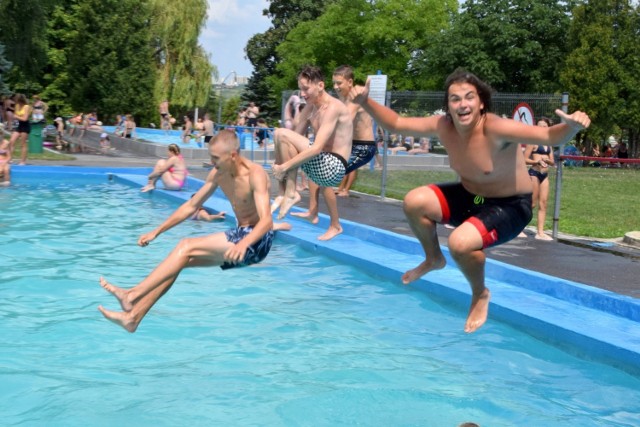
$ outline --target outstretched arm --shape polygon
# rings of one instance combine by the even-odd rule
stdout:
[[[402,117],[394,111],[389,108],[378,103],[369,97],[370,85],[370,79],[368,79],[364,87],[360,86],[356,86],[351,89],[350,98],[355,102],[361,105],[375,120],[382,127],[388,131],[402,133],[420,137],[424,136],[428,137],[436,135],[437,129],[438,116],[424,117]]]
[[[501,118],[492,114],[488,114],[485,126],[486,131],[496,136],[496,141],[506,141],[524,144],[555,146],[563,144],[569,141],[580,131],[587,128],[590,124],[590,119],[586,113],[578,111],[568,115],[559,109],[555,112],[563,119],[563,123],[557,124],[548,128],[529,125],[509,119]]]
[[[138,246],[147,246],[150,242],[156,238],[162,233],[172,228],[187,219],[192,217],[207,199],[214,193],[218,186],[215,177],[216,171],[214,168],[209,174],[203,186],[188,200],[184,203],[175,211],[161,224],[155,229],[139,237],[138,242]]]

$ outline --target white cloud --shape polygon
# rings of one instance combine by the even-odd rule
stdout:
[[[245,54],[244,49],[249,39],[255,34],[264,32],[269,28],[271,23],[268,18],[262,15],[263,9],[268,8],[269,2],[265,0],[209,0],[208,19],[200,37],[200,42],[204,48],[211,56],[211,60],[218,68],[219,73],[222,78],[233,70],[240,76],[251,76],[252,66],[248,60],[244,58]]]

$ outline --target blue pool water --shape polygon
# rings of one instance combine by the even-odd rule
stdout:
[[[278,239],[269,257],[258,266],[222,272],[211,268],[186,270],[145,319],[135,334],[129,334],[102,318],[96,308],[100,304],[116,310],[117,302],[97,285],[100,274],[122,287],[133,286],[164,258],[180,237],[224,230],[230,223],[185,222],[142,249],[135,244],[138,236],[161,222],[178,205],[168,197],[138,193],[140,189],[103,177],[72,179],[51,174],[30,178],[16,173],[13,187],[0,190],[0,257],[2,268],[0,279],[0,410],[3,425],[91,426],[130,425],[143,426],[208,425],[311,426],[455,426],[464,421],[474,421],[483,426],[636,426],[640,409],[640,379],[603,364],[583,360],[493,320],[472,336],[460,332],[465,313],[453,306],[438,304],[426,294],[307,251]]]
[[[136,139],[142,140],[158,144],[167,145],[174,143],[183,148],[204,149],[203,143],[195,140],[197,139],[191,139],[186,143],[181,139],[182,134],[182,130],[175,130],[167,131],[159,129],[141,128],[136,128],[135,135]],[[258,144],[252,133],[241,131],[248,128],[237,128],[237,131],[242,150],[243,149],[264,150]],[[103,126],[105,131],[111,133],[115,132],[116,126]],[[272,150],[272,148],[267,148],[267,150]]]

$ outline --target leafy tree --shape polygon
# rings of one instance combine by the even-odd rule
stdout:
[[[562,2],[551,0],[468,0],[463,3],[461,13],[453,18],[451,29],[438,34],[425,52],[416,60],[422,76],[437,76],[440,82],[456,68],[462,67],[477,74],[490,83],[496,90],[506,92],[552,92],[560,90],[558,75],[567,51],[566,44],[567,39],[566,30],[569,24],[571,7],[574,1]]]
[[[592,120],[592,125],[587,134],[590,139],[587,144],[587,149],[591,149],[591,142],[604,140],[613,133],[618,126],[627,128],[632,135],[640,130],[640,106],[638,100],[640,93],[640,65],[637,60],[640,54],[640,36],[638,32],[638,8],[634,9],[629,1],[615,0],[590,0],[574,9],[574,17],[569,33],[571,51],[566,62],[566,67],[561,74],[561,80],[571,95],[572,109],[581,109],[588,112]]]
[[[47,65],[43,71],[41,78],[42,83],[45,88],[41,95],[43,99],[47,102],[50,114],[57,116],[70,116],[74,111],[68,99],[68,91],[74,86],[69,76],[68,63],[68,53],[69,45],[77,35],[74,17],[59,5],[52,10],[48,20],[46,33],[48,46],[47,53],[48,60]]]
[[[119,113],[132,113],[141,124],[154,119],[149,108],[153,104],[154,70],[148,25],[151,15],[148,3],[135,0],[83,0],[73,7],[73,24],[77,30],[70,37],[68,50],[69,100],[72,107],[80,112],[98,109],[101,115],[112,116]]]
[[[364,0],[341,0],[328,6],[325,12],[318,19],[301,23],[288,34],[287,38],[276,50],[284,60],[277,67],[279,73],[268,78],[276,93],[296,86],[295,76],[302,65],[312,63],[322,67],[328,76],[335,67],[344,64],[352,64],[362,81],[365,75],[381,70],[388,75],[391,88],[395,90],[422,89],[429,84],[429,79],[419,79],[415,72],[414,59],[427,48],[432,38],[448,26],[449,15],[457,9],[457,1],[427,0],[380,0],[375,2]]]
[[[189,109],[198,106],[203,106],[208,102],[211,90],[212,77],[217,77],[217,69],[211,64],[207,55],[204,50],[198,43],[198,38],[206,20],[207,0],[183,0],[179,2],[162,0],[150,0],[153,19],[151,23],[152,40],[155,51],[154,56],[158,70],[154,91],[156,105],[163,100],[169,100],[173,104]]]
[[[3,80],[3,75],[7,73],[12,67],[12,63],[5,58],[5,46],[0,43],[0,95],[10,95],[10,90],[6,84]]]
[[[46,20],[49,13],[56,3],[62,0],[1,0],[0,5],[0,20],[2,27],[0,34],[0,41],[5,45],[7,58],[12,61],[14,65],[12,81],[29,81],[33,82],[38,80],[41,71],[46,65],[47,58],[46,53]]]
[[[284,41],[289,31],[295,27],[298,23],[313,20],[320,16],[327,6],[337,0],[271,0],[269,8],[263,10],[263,14],[271,19],[273,26],[264,33],[257,34],[250,39],[245,49],[247,56],[254,68],[253,72],[242,98],[245,102],[253,101],[260,106],[262,113],[270,117],[278,117],[280,113],[280,93],[272,89],[267,81],[267,77],[277,74],[276,65],[282,60],[276,50],[277,46]]]

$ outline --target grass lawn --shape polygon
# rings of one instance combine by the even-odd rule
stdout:
[[[621,238],[627,231],[640,231],[640,169],[599,168],[587,167],[572,168],[564,167],[563,172],[563,186],[561,190],[559,231],[568,234],[599,238]],[[452,172],[416,171],[390,171],[387,178],[386,197],[400,199],[410,190],[416,187],[430,183],[452,181],[456,181],[456,175]],[[359,172],[354,190],[376,195],[380,195],[381,171],[370,171],[363,168]],[[545,229],[550,231],[553,227],[553,218],[555,194],[555,176],[556,170],[552,168],[550,176],[550,191]],[[536,210],[530,226],[536,225]]]

